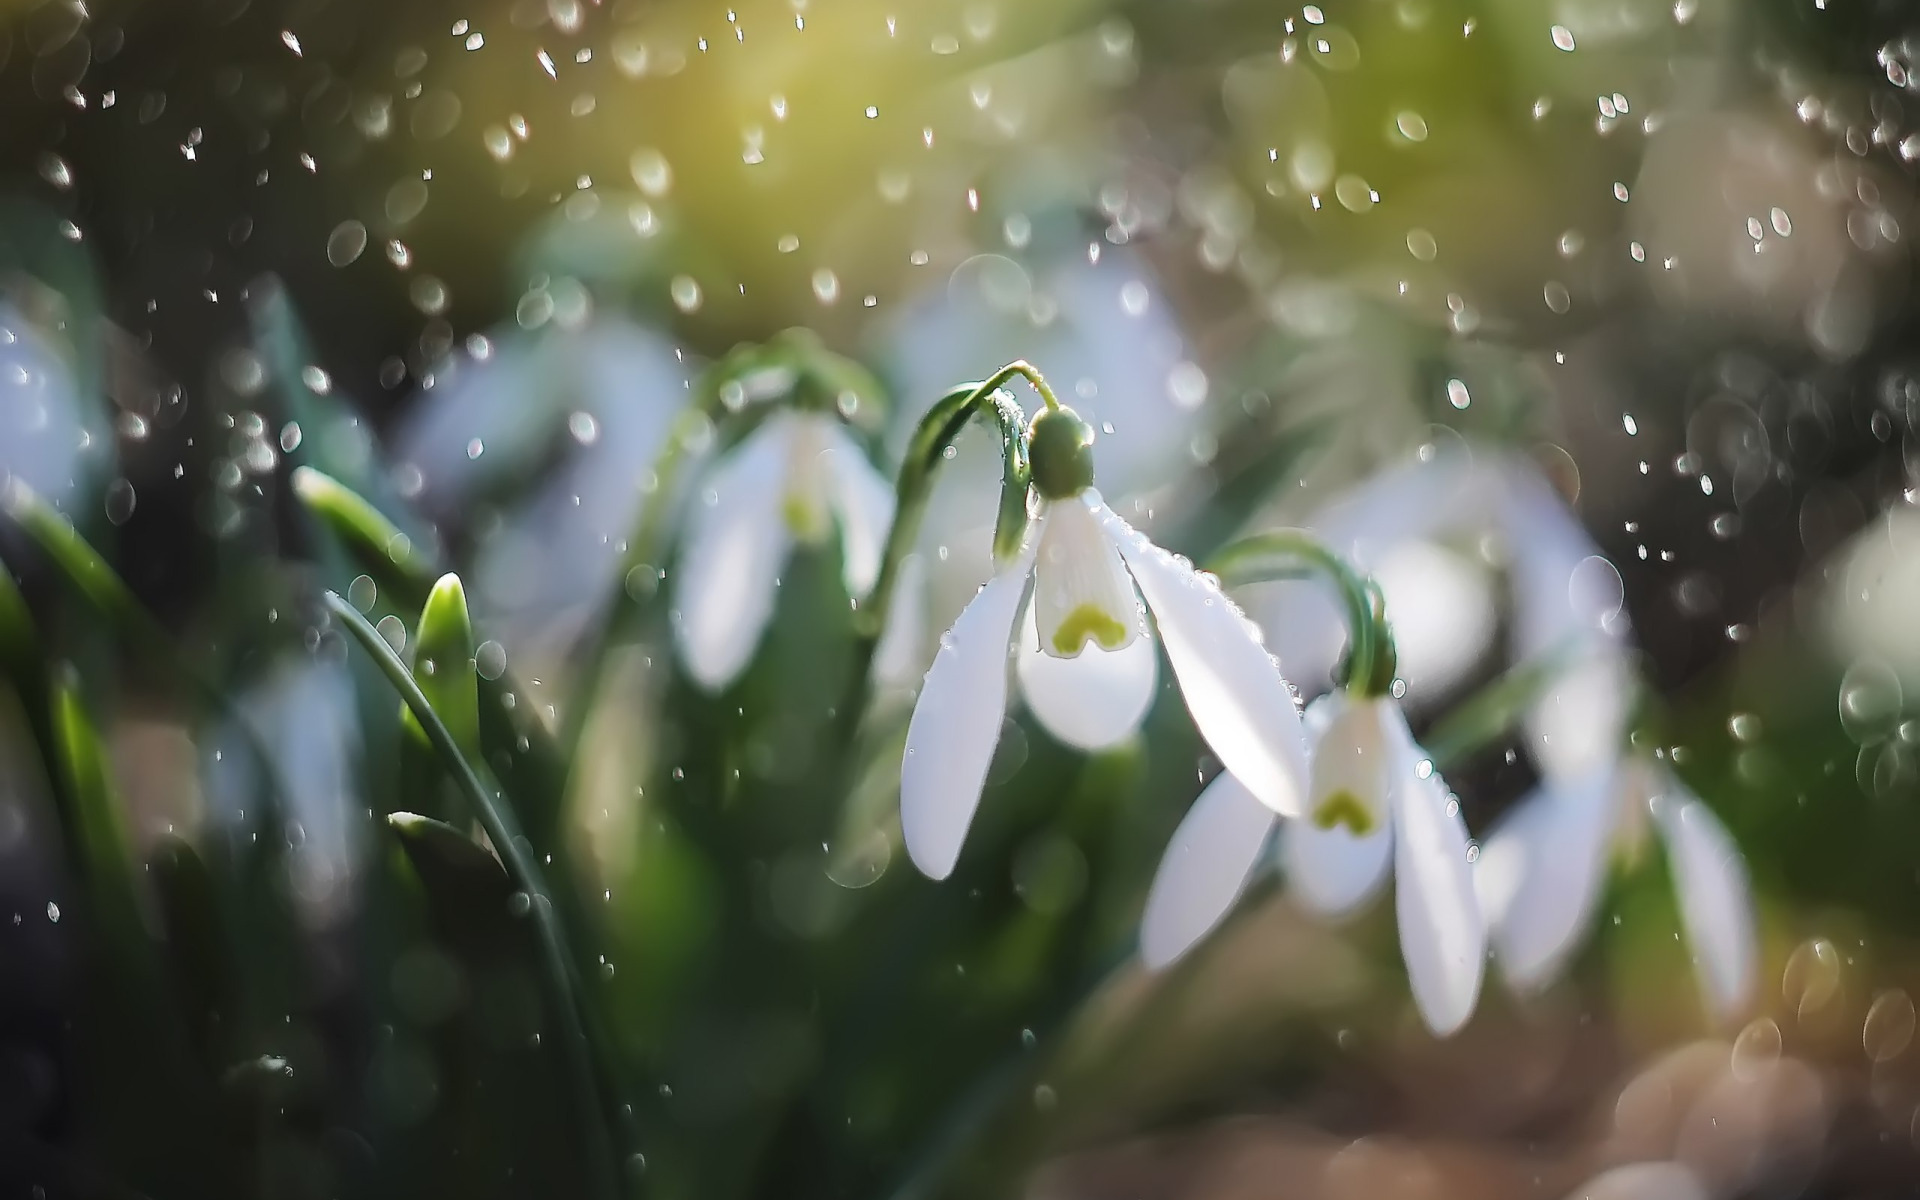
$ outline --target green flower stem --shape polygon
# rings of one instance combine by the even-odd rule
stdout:
[[[1344,559],[1306,531],[1286,529],[1260,533],[1232,542],[1218,551],[1206,565],[1228,587],[1318,575],[1332,582],[1345,608],[1350,647],[1343,684],[1363,695],[1380,695],[1390,688],[1397,659],[1385,617],[1384,604],[1371,580],[1354,570]]]
[[[328,609],[376,663],[407,706],[467,798],[498,853],[515,887],[529,897],[542,960],[542,980],[560,1030],[561,1057],[580,1106],[580,1127],[597,1192],[610,1198],[619,1194],[609,1128],[613,1098],[604,1096],[583,1016],[585,1001],[567,955],[565,934],[557,918],[556,901],[506,799],[482,780],[401,659],[355,608],[331,590],[323,598]]]

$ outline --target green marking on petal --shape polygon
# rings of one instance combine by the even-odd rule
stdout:
[[[1107,651],[1115,649],[1126,643],[1128,632],[1127,626],[1094,604],[1083,603],[1071,611],[1061,622],[1052,635],[1052,643],[1056,653],[1065,656],[1076,656],[1088,640],[1094,641]]]
[[[1329,830],[1345,825],[1355,837],[1365,837],[1377,828],[1374,815],[1355,793],[1343,789],[1326,798],[1312,813],[1312,822],[1318,829]]]
[[[790,495],[783,501],[782,510],[784,520],[795,537],[804,543],[815,544],[825,541],[831,532],[831,521],[819,505],[809,503],[799,495]]]

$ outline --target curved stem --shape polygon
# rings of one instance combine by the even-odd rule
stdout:
[[[591,1170],[602,1195],[617,1196],[617,1178],[608,1123],[609,1098],[603,1097],[583,1017],[585,1001],[569,963],[554,898],[508,803],[481,779],[404,664],[358,610],[333,591],[324,594],[325,606],[374,660],[414,717],[473,808],[516,888],[529,896],[536,937],[541,953],[541,976],[559,1025],[562,1061],[583,1111],[581,1124]]]
[[[1383,690],[1378,681],[1379,667],[1393,668],[1394,651],[1384,617],[1384,603],[1376,604],[1377,587],[1324,544],[1305,531],[1288,529],[1255,534],[1224,546],[1207,564],[1207,569],[1218,576],[1226,587],[1300,577],[1303,572],[1323,576],[1336,587],[1345,608],[1350,641],[1346,679],[1341,682],[1367,695]]]

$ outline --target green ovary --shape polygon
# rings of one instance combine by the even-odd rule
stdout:
[[[1068,613],[1055,630],[1051,639],[1056,655],[1073,656],[1078,654],[1086,641],[1092,640],[1106,650],[1114,650],[1127,641],[1128,629],[1123,623],[1093,604],[1081,604]]]
[[[1332,794],[1315,809],[1311,819],[1317,828],[1328,830],[1344,826],[1356,837],[1365,837],[1376,829],[1375,817],[1364,803],[1351,791],[1341,790]]]

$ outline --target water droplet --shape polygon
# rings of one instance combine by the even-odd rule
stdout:
[[[1550,34],[1553,45],[1564,52],[1572,52],[1575,48],[1575,40],[1571,31],[1564,26],[1555,24],[1551,27]]]
[[[1145,314],[1149,308],[1151,297],[1150,291],[1144,283],[1138,280],[1132,280],[1122,285],[1119,295],[1122,308],[1128,315],[1137,317]]]
[[[592,414],[582,411],[575,411],[568,417],[568,427],[571,435],[580,445],[593,445],[597,439],[599,431],[597,422]]]
[[[356,577],[349,586],[347,596],[350,604],[363,615],[371,610],[377,599],[377,586],[369,576],[363,574]]]
[[[1432,262],[1437,255],[1437,243],[1432,234],[1423,229],[1413,229],[1407,234],[1406,241],[1409,253],[1420,262]]]
[[[1823,938],[1815,938],[1802,943],[1790,956],[1783,972],[1783,996],[1803,1019],[1816,1012],[1836,996],[1840,988],[1842,967],[1839,952],[1831,942]]]
[[[1189,361],[1181,361],[1172,368],[1168,376],[1167,389],[1176,406],[1182,409],[1191,410],[1200,406],[1206,399],[1209,388],[1208,378],[1204,370],[1196,364]]]
[[[1860,659],[1851,665],[1843,677],[1839,691],[1839,715],[1843,728],[1856,743],[1864,744],[1889,736],[1897,723],[1904,702],[1900,681],[1890,665],[1879,659]]]
[[[1324,26],[1307,36],[1308,48],[1314,60],[1324,68],[1336,71],[1350,70],[1359,64],[1361,55],[1358,43],[1351,33],[1337,26]]]
[[[665,157],[659,150],[649,147],[643,147],[634,151],[629,162],[630,173],[636,184],[647,196],[657,198],[666,194],[672,185],[672,171]]]
[[[108,520],[115,526],[123,525],[131,516],[135,508],[136,498],[135,490],[131,482],[123,477],[112,480],[107,489],[105,499],[105,509]]]
[[[677,275],[670,282],[670,295],[673,302],[680,311],[690,313],[700,308],[703,299],[701,286],[694,279],[686,275]]]
[[[381,619],[376,626],[376,630],[396,653],[404,652],[407,639],[405,626],[398,616],[390,614]]]
[[[368,243],[368,234],[364,225],[356,220],[346,220],[336,227],[329,237],[326,246],[326,255],[330,264],[336,267],[344,267],[356,261],[364,251]]]
[[[1449,403],[1457,410],[1465,411],[1471,405],[1471,394],[1466,384],[1460,379],[1454,378],[1447,381],[1446,388]]]
[[[1378,202],[1378,193],[1372,189],[1365,179],[1357,175],[1349,174],[1340,177],[1335,184],[1335,194],[1342,206],[1353,212],[1366,212]]]
[[[49,901],[46,907],[46,911],[49,921],[56,924],[60,919],[61,913],[57,903]]]
[[[811,278],[811,287],[814,295],[822,304],[833,304],[840,294],[840,284],[837,275],[831,270],[823,268],[815,271]]]
[[[400,181],[390,188],[385,198],[384,209],[388,220],[397,226],[409,223],[423,211],[429,199],[429,191],[426,183],[422,180],[415,178]]]
[[[1571,300],[1569,291],[1565,285],[1556,280],[1549,280],[1543,288],[1543,298],[1547,307],[1556,314],[1564,314],[1569,311]]]
[[[1887,1062],[1901,1055],[1911,1043],[1915,1029],[1916,1017],[1914,1002],[1904,990],[1896,988],[1879,993],[1875,998],[1864,1021],[1862,1034],[1863,1048],[1873,1062]]]
[[[1735,1038],[1730,1057],[1730,1069],[1735,1078],[1743,1082],[1751,1082],[1758,1078],[1776,1063],[1781,1056],[1782,1038],[1778,1025],[1771,1018],[1761,1017],[1747,1024]]]
[[[500,678],[507,668],[507,654],[503,645],[498,641],[489,639],[478,646],[475,652],[475,671],[481,678],[490,681]]]
[[[302,439],[302,430],[298,423],[290,421],[284,425],[279,435],[278,441],[283,452],[290,453],[300,446]]]

